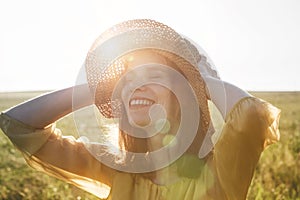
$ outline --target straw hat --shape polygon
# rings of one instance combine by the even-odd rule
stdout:
[[[210,121],[209,113],[207,103],[206,87],[198,69],[198,63],[205,57],[200,55],[196,47],[171,28],[157,21],[146,19],[138,19],[123,22],[112,27],[99,36],[92,46],[87,55],[85,64],[89,86],[95,96],[95,103],[101,114],[107,118],[113,118],[117,117],[116,111],[120,110],[121,103],[119,99],[111,99],[116,83],[124,73],[126,69],[123,56],[129,53],[143,49],[151,49],[174,62],[186,78],[196,94],[200,110],[201,118],[201,123],[202,129],[206,130]]]

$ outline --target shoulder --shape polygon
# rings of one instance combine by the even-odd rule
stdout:
[[[259,98],[251,96],[249,96],[241,99],[236,103],[226,117],[225,121],[228,122],[235,121],[237,120],[242,123],[246,123],[250,121],[247,120],[254,121],[269,124],[273,122],[275,118],[277,118],[279,115],[281,111],[270,103]]]
[[[240,99],[237,103],[236,103],[226,117],[226,124],[233,132],[238,133],[242,133],[245,138],[250,137],[258,139],[261,138],[265,142],[271,143],[279,140],[279,129],[278,129],[281,110],[276,107],[270,103],[259,98],[251,96]]]

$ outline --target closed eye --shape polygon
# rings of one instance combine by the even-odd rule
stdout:
[[[153,75],[148,78],[153,79],[159,79],[163,77],[160,75]]]
[[[127,74],[124,79],[125,83],[129,83],[133,81],[136,77],[131,74]]]
[[[158,70],[156,71],[153,72],[153,71],[149,73],[149,78],[152,79],[161,79],[165,77],[166,77],[164,73],[164,72]]]

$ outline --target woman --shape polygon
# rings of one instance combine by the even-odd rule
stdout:
[[[183,37],[167,26],[152,20],[130,20],[114,26],[99,37],[88,53],[85,64],[88,84],[84,84],[46,94],[16,106],[2,113],[0,118],[2,130],[23,153],[27,162],[33,167],[74,184],[100,197],[106,196],[109,199],[245,199],[259,156],[266,146],[279,139],[278,123],[280,111],[273,106],[228,83],[221,81],[202,52],[190,41]],[[119,146],[114,146],[111,141],[105,142],[94,132],[90,134],[82,133],[80,138],[76,140],[72,137],[62,136],[59,129],[55,128],[55,121],[72,112],[83,108],[94,103],[103,117],[113,119],[119,130]],[[216,118],[218,110],[224,123],[219,127]],[[76,117],[81,121],[82,117]]]

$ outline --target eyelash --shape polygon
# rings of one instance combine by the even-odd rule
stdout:
[[[152,76],[148,78],[152,79],[158,79],[162,77],[159,76]]]
[[[162,75],[158,74],[153,74],[155,75],[150,75],[149,78],[153,78],[154,79],[158,78],[162,78]]]

